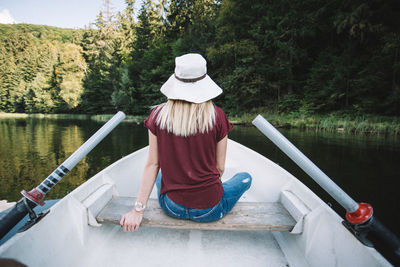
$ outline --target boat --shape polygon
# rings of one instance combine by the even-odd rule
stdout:
[[[112,164],[88,180],[51,207],[49,213],[39,222],[27,230],[17,234],[0,246],[0,258],[14,259],[28,266],[180,266],[362,266],[392,266],[376,249],[364,245],[342,225],[342,218],[306,186],[280,166],[258,153],[234,141],[229,139],[227,150],[226,167],[222,180],[228,179],[238,172],[249,172],[253,178],[251,187],[241,198],[231,214],[227,214],[225,223],[198,224],[188,221],[162,217],[161,221],[173,220],[164,225],[160,222],[153,224],[151,219],[145,220],[137,232],[124,232],[120,225],[106,218],[105,210],[110,209],[110,204],[126,199],[130,204],[139,190],[143,168],[147,157],[148,146],[136,151]],[[241,212],[236,210],[259,205],[279,207],[283,220],[273,221],[278,216],[267,208],[262,218],[265,227],[254,227],[253,218],[259,216],[251,210]],[[230,225],[229,220],[240,218],[240,227]],[[156,188],[151,193],[151,201],[157,204]]]

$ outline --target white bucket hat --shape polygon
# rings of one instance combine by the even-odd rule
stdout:
[[[207,75],[207,61],[199,54],[190,53],[192,54],[186,54],[175,58],[175,73],[171,75],[169,79],[162,86],[160,90],[162,93],[170,99],[177,99],[195,103],[201,103],[207,101],[216,97],[222,93],[222,89]]]

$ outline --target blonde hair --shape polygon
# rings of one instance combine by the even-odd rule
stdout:
[[[215,123],[215,111],[213,102],[211,100],[198,104],[180,100],[169,99],[167,102],[156,107],[155,116],[157,116],[156,121],[156,125],[159,125],[160,129],[166,129],[170,133],[180,136],[186,137],[198,133],[198,132],[203,133],[210,131],[213,127]]]

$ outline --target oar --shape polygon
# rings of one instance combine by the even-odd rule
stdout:
[[[122,112],[118,112],[80,147],[57,168],[37,187],[28,192],[24,190],[21,192],[23,196],[10,211],[2,215],[0,219],[0,239],[4,237],[16,224],[29,213],[32,221],[37,221],[41,218],[36,215],[32,209],[38,205],[45,205],[43,200],[46,194],[84,157],[102,140],[125,118],[125,114]]]
[[[343,223],[363,244],[371,246],[372,242],[367,239],[368,232],[374,232],[379,239],[384,243],[383,247],[387,246],[393,252],[395,259],[391,259],[398,263],[400,260],[400,239],[388,229],[378,220],[373,215],[373,209],[371,205],[367,203],[358,203],[355,201],[337,185],[309,159],[287,139],[272,125],[264,118],[260,114],[251,122],[302,169],[341,205],[346,209],[346,219]],[[385,248],[380,248],[381,244],[374,242],[375,247],[380,250],[385,250]]]

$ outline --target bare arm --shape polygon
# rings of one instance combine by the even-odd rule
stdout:
[[[143,171],[142,180],[138,196],[137,201],[142,203],[146,205],[151,192],[154,186],[156,178],[160,168],[159,166],[158,149],[157,142],[157,138],[149,129],[148,133],[149,137],[149,151],[147,161]]]
[[[144,168],[140,189],[138,194],[137,201],[143,203],[141,204],[146,205],[149,197],[153,188],[159,169],[158,149],[157,144],[157,138],[149,129],[148,133],[149,137],[149,151],[147,161]],[[138,229],[143,217],[143,212],[137,212],[134,208],[131,211],[123,215],[120,221],[121,226],[123,226],[125,231],[134,231]]]
[[[224,172],[226,156],[228,135],[227,137],[226,135],[224,138],[217,143],[216,152],[216,166],[220,174],[220,176],[221,178]]]

